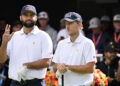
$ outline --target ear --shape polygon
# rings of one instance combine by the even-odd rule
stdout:
[[[47,20],[49,23],[49,18]]]
[[[82,22],[81,24],[80,22],[78,25],[80,28],[80,30],[83,26]]]
[[[20,16],[20,22],[22,20],[22,16]]]
[[[32,18],[36,21],[37,21],[37,17],[36,15]]]
[[[36,15],[35,18],[36,22],[38,18]]]
[[[81,23],[79,23],[80,27],[83,27],[83,24]]]

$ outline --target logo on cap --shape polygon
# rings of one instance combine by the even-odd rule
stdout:
[[[78,21],[80,21],[80,18],[77,18]]]
[[[71,17],[71,14],[69,13],[70,14],[66,14],[66,17]]]
[[[32,7],[28,6],[24,9],[27,10],[32,10]]]

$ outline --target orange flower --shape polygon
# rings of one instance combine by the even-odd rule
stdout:
[[[106,75],[99,69],[95,69],[94,72],[94,80],[92,84],[92,86],[108,86],[108,83]]]
[[[55,73],[53,72],[55,71],[49,70],[51,71],[47,71],[46,75],[44,81],[45,79],[45,82],[46,86],[59,86],[58,80]]]

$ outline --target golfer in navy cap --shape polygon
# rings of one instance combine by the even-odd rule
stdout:
[[[20,19],[22,22],[23,26],[21,30],[14,33],[10,34],[10,26],[8,25],[6,26],[4,34],[3,33],[2,44],[0,50],[0,62],[3,63],[9,58],[10,62],[9,63],[9,78],[12,79],[12,82],[10,86],[43,86],[42,83],[46,73],[47,67],[49,67],[50,63],[50,60],[52,56],[52,52],[53,46],[52,48],[52,43],[51,39],[47,33],[40,30],[39,29],[35,24],[37,20],[37,15],[36,8],[32,5],[24,5],[21,11]]]
[[[66,39],[59,42],[55,53],[52,61],[55,63],[53,68],[55,72],[56,70],[58,75],[59,73],[64,75],[64,86],[90,86],[93,81],[93,72],[96,60],[95,49],[95,47],[92,41],[84,36],[80,33],[82,28],[83,28],[82,22],[82,18],[81,17],[78,13],[74,12],[68,12],[65,16],[64,18],[66,26],[66,28],[70,37],[66,38]]]

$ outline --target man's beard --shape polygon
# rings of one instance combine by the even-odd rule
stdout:
[[[34,26],[36,22],[32,21],[30,22],[32,23],[26,23],[27,21],[26,22],[22,21],[21,21],[24,27],[25,25],[26,28],[30,28]]]

